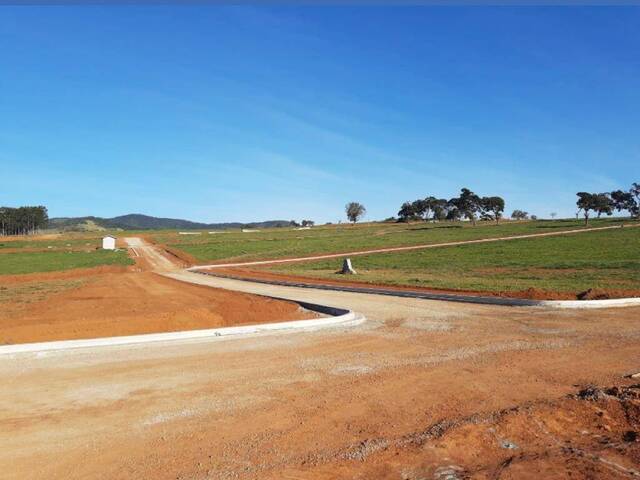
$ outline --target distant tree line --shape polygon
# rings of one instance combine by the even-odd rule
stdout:
[[[449,199],[441,199],[431,196],[402,204],[398,213],[399,221],[406,222],[413,220],[436,221],[448,220],[453,221],[464,218],[470,221],[475,225],[477,218],[499,222],[503,215],[505,204],[504,200],[499,196],[480,197],[467,188],[462,188],[459,196]]]
[[[640,184],[634,182],[628,191],[618,190],[610,192],[599,193],[579,192],[577,194],[578,199],[576,203],[578,208],[577,217],[581,212],[585,220],[585,225],[587,225],[592,211],[599,218],[604,214],[609,216],[613,214],[614,210],[619,212],[623,211],[627,211],[632,218],[640,219]]]
[[[300,222],[295,221],[297,220],[292,220],[289,222],[289,226],[294,227],[301,227],[299,226],[306,227],[311,227],[315,225],[315,221],[305,219]]]
[[[5,207],[0,207],[0,235],[4,236],[9,235],[25,235],[37,233],[41,229],[46,227],[48,223],[48,215],[47,208],[43,206],[26,206],[17,208]]]
[[[525,220],[529,219],[529,213],[525,211],[517,209],[511,213],[511,218],[515,220]]]

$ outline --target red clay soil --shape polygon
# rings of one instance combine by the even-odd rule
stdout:
[[[515,309],[323,292],[322,296],[338,296],[361,307],[372,323],[361,328],[282,337],[272,336],[211,344],[189,344],[146,350],[97,351],[40,358],[21,357],[0,362],[0,374],[10,388],[0,389],[0,477],[7,480],[76,479],[128,480],[132,479],[343,480],[610,480],[637,479],[640,475],[640,396],[636,380],[621,377],[638,371],[638,340],[640,333],[640,309],[585,311]],[[590,384],[608,386],[589,389]]]
[[[70,280],[84,278],[94,276],[98,276],[109,273],[123,273],[135,271],[137,269],[133,266],[107,265],[88,268],[82,268],[59,271],[47,272],[42,272],[26,274],[4,275],[0,275],[0,286],[34,282],[43,282],[57,280]]]
[[[0,344],[25,343],[69,339],[78,339],[209,328],[314,318],[315,314],[302,309],[296,303],[182,283],[150,272],[127,272],[125,268],[101,267],[93,269],[0,277],[0,288],[4,287],[6,295],[0,306]],[[28,298],[11,298],[10,288],[40,283],[41,293],[33,302]],[[46,293],[47,281],[82,281],[80,288],[70,288],[50,295]]]
[[[417,286],[402,286],[377,283],[361,282],[353,280],[339,280],[323,279],[270,272],[265,270],[233,268],[221,268],[219,269],[210,269],[211,273],[219,275],[245,279],[271,280],[322,285],[349,286],[367,288],[382,288],[387,290],[408,291],[415,291],[439,294],[460,294],[480,296],[490,296],[512,298],[542,300],[577,300],[640,297],[640,290],[591,290],[575,295],[565,292],[558,292],[533,288],[521,291],[506,291],[496,292],[429,288]]]

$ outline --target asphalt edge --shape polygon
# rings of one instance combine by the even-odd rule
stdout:
[[[385,289],[370,287],[341,286],[329,284],[322,284],[273,280],[255,279],[248,277],[230,275],[204,271],[206,267],[192,267],[186,270],[190,272],[221,278],[264,284],[290,287],[337,291],[355,293],[371,294],[420,299],[503,306],[518,307],[540,307],[558,309],[585,309],[612,308],[640,306],[640,298],[636,297],[614,299],[592,300],[540,300],[455,294],[435,293],[418,291]]]

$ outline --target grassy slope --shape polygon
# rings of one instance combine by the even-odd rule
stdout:
[[[591,288],[614,289],[640,289],[640,227],[598,232],[588,232],[575,235],[440,248],[436,249],[355,257],[353,261],[359,275],[352,280],[369,282],[451,289],[464,289],[495,292],[504,291],[521,291],[532,287],[560,292],[575,293]],[[340,259],[327,261],[309,262],[269,267],[270,271],[338,280],[344,278],[334,273],[340,266]]]
[[[50,239],[38,236],[30,237],[0,237],[0,275],[23,274],[28,273],[57,271],[106,265],[129,265],[133,262],[124,251],[115,252],[96,249],[101,243],[102,234],[70,232],[62,235],[52,235]]]
[[[101,245],[101,237],[97,238],[70,238],[50,240],[40,240],[36,239],[22,240],[11,240],[11,241],[0,239],[0,254],[3,250],[10,249],[37,249],[45,251],[46,250],[65,250],[69,248],[78,249],[95,248]]]
[[[80,251],[63,251],[11,253],[0,254],[0,275],[57,271],[78,268],[87,268],[104,265],[129,265],[133,263],[125,251],[115,251],[95,250],[90,252]]]
[[[272,229],[254,233],[241,233],[237,231],[225,233],[181,236],[174,232],[159,232],[151,235],[155,241],[183,251],[192,256],[199,262],[212,262],[224,260],[252,260],[291,257],[327,253],[338,253],[373,248],[437,243],[453,241],[525,234],[550,232],[559,230],[581,228],[584,223],[580,221],[566,220],[515,223],[510,221],[500,225],[481,223],[475,228],[465,223],[447,224],[371,224],[352,227],[348,225],[321,227],[315,227],[310,230]],[[592,222],[593,226],[603,226],[620,222],[614,219],[604,219]]]

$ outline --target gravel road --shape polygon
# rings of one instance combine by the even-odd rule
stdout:
[[[640,307],[622,310],[566,311],[477,305],[256,284],[172,270],[166,276],[222,288],[345,307],[365,314],[369,321],[355,328],[250,337],[221,342],[214,340],[93,349],[0,359],[0,394],[0,476],[4,479],[352,479],[408,479],[518,478],[636,478],[640,477],[639,395],[626,375],[640,371]],[[617,386],[599,390],[588,385]]]
[[[0,471],[6,479],[82,479],[371,478],[491,478],[498,469],[504,478],[540,478],[540,472],[553,472],[543,478],[568,478],[567,465],[574,478],[627,478],[638,469],[637,443],[624,442],[636,428],[622,412],[619,399],[603,405],[567,397],[587,384],[606,385],[624,383],[623,375],[640,371],[640,309],[581,312],[471,305],[340,292],[304,290],[253,284],[180,272],[170,276],[192,276],[189,280],[237,290],[344,306],[366,314],[369,322],[356,328],[261,336],[220,342],[216,340],[75,351],[44,356],[21,356],[0,360],[4,388],[0,392]]]

